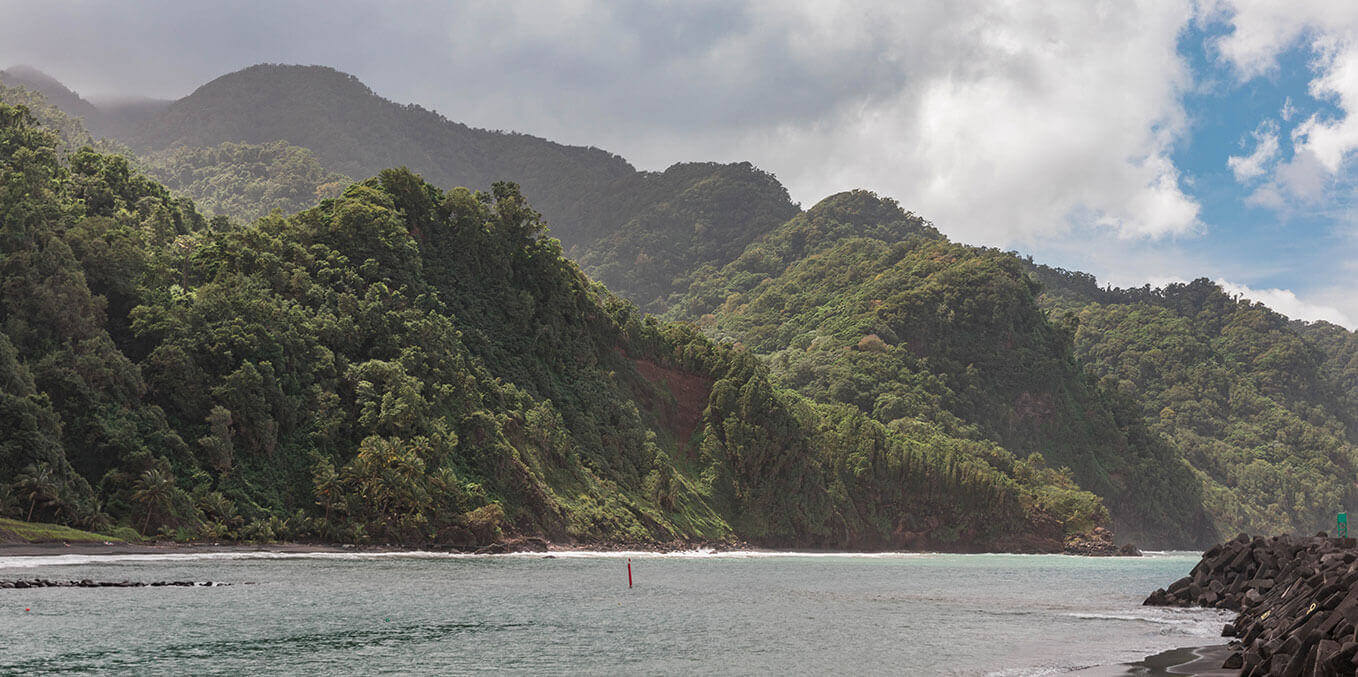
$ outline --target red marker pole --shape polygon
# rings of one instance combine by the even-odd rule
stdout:
[[[631,560],[629,557],[627,567],[628,573],[629,589],[633,587],[632,570],[631,564]]]

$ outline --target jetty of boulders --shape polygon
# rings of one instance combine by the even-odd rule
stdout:
[[[1155,606],[1202,606],[1238,611],[1237,618],[1223,628],[1223,636],[1235,638],[1223,668],[1239,669],[1242,676],[1354,675],[1358,667],[1358,554],[1358,539],[1328,537],[1323,533],[1312,537],[1283,535],[1270,538],[1241,536],[1208,550],[1188,576],[1152,593],[1143,604]]]
[[[153,582],[131,581],[96,581],[88,579],[76,580],[56,580],[35,578],[33,579],[22,579],[0,580],[0,589],[23,589],[68,587],[91,588],[116,587],[124,588],[137,587],[215,587],[231,585],[229,583],[205,581],[157,581]]]

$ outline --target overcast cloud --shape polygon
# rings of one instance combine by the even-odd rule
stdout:
[[[839,190],[862,186],[893,197],[963,242],[1029,249],[1065,237],[1107,248],[1161,246],[1167,251],[1210,228],[1171,154],[1191,130],[1181,99],[1197,84],[1176,47],[1185,29],[1213,20],[1236,27],[1216,48],[1241,82],[1267,74],[1281,52],[1308,39],[1325,59],[1311,88],[1348,108],[1358,104],[1358,45],[1353,38],[1358,6],[1331,11],[1329,2],[1310,2],[1297,12],[1244,3],[1091,2],[1087,0],[1005,3],[965,0],[910,3],[761,0],[636,3],[577,0],[557,2],[411,2],[59,3],[0,0],[0,65],[31,62],[88,96],[139,93],[179,97],[213,77],[257,62],[320,63],[353,73],[388,99],[421,104],[475,126],[522,131],[617,152],[645,170],[685,160],[749,161],[776,174],[805,206]],[[1267,119],[1229,166],[1257,203],[1280,209],[1297,201],[1320,200],[1358,142],[1358,123],[1346,118],[1303,121],[1300,134],[1281,138]],[[1165,270],[1114,268],[1094,271],[1121,279],[1165,275]],[[1178,277],[1230,275],[1221,267],[1174,273]]]

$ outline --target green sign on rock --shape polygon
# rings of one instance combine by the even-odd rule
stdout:
[[[1337,515],[1337,527],[1336,536],[1342,538],[1347,537],[1347,512],[1339,512]]]

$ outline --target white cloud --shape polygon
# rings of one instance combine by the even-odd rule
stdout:
[[[1273,183],[1267,183],[1259,187],[1246,197],[1245,202],[1248,205],[1280,210],[1284,208],[1287,204],[1277,185]]]
[[[1219,278],[1216,282],[1228,293],[1262,303],[1277,312],[1290,318],[1311,321],[1323,320],[1351,329],[1358,328],[1358,324],[1353,321],[1352,316],[1337,307],[1323,303],[1311,302],[1301,299],[1292,291],[1284,289],[1254,289],[1242,284],[1233,283]]]
[[[1258,193],[1252,203],[1284,208],[1296,201],[1313,203],[1324,197],[1326,189],[1345,175],[1346,165],[1358,147],[1358,54],[1358,3],[1305,0],[1283,3],[1254,0],[1227,0],[1214,7],[1214,15],[1230,24],[1232,29],[1214,43],[1222,58],[1233,66],[1242,82],[1277,70],[1279,55],[1298,47],[1307,48],[1314,56],[1311,67],[1315,74],[1307,91],[1315,99],[1330,102],[1341,112],[1337,115],[1314,113],[1296,125],[1290,136],[1292,159],[1277,164],[1270,180],[1274,185]],[[1280,114],[1285,122],[1297,113],[1289,97]],[[1248,172],[1256,168],[1241,160]]]
[[[796,199],[808,204],[839,190],[862,186],[896,198],[961,240],[1000,245],[1026,243],[1081,227],[1100,227],[1122,238],[1159,237],[1193,232],[1199,227],[1197,202],[1185,193],[1169,153],[1187,129],[1180,97],[1193,83],[1176,50],[1176,37],[1191,18],[1191,8],[1160,3],[994,3],[975,0],[943,4],[754,1],[743,5],[735,28],[682,53],[657,54],[652,44],[608,37],[633,34],[631,19],[594,4],[590,26],[563,17],[574,31],[542,30],[559,23],[537,4],[524,11],[497,12],[496,20],[526,34],[569,65],[575,45],[615,47],[610,76],[589,91],[591,101],[568,91],[558,106],[524,109],[520,92],[480,90],[473,119],[505,119],[506,111],[521,118],[518,128],[609,148],[651,170],[684,159],[748,160],[779,175]],[[455,34],[460,60],[487,51],[483,20],[469,20]],[[573,76],[538,63],[529,83],[551,89]],[[682,3],[652,9],[658,23],[690,10]]]
[[[1188,14],[1132,5],[1097,8],[1085,2],[1058,5],[962,6],[924,23],[888,10],[863,14],[848,8],[839,22],[858,20],[889,26],[876,48],[905,73],[899,90],[842,108],[813,126],[788,125],[761,147],[740,148],[744,154],[765,158],[802,198],[849,187],[864,186],[892,195],[962,239],[993,244],[1024,242],[1065,231],[1074,225],[1097,224],[1125,237],[1157,237],[1196,229],[1198,205],[1179,188],[1179,173],[1167,156],[1185,126],[1178,96],[1190,80],[1176,54],[1173,40]],[[901,52],[898,44],[935,44],[921,59]]]
[[[1268,165],[1277,158],[1279,151],[1279,142],[1277,125],[1271,121],[1267,121],[1259,126],[1252,134],[1255,141],[1255,150],[1246,156],[1230,156],[1227,161],[1227,165],[1232,171],[1237,181],[1244,183],[1264,174]]]

